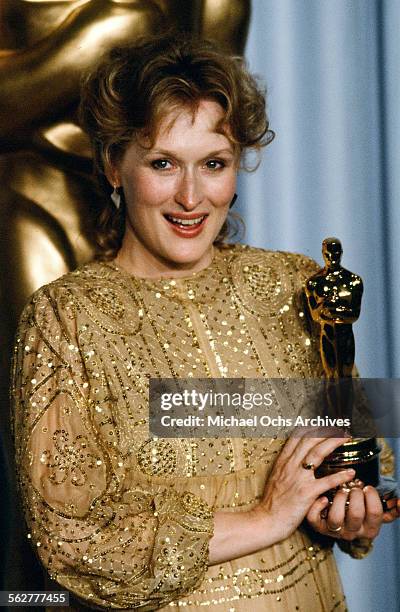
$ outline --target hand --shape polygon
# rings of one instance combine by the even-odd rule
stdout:
[[[398,518],[400,518],[400,498],[394,498],[387,501],[387,505],[388,509],[383,515],[383,523],[387,524],[392,522]]]
[[[337,487],[352,480],[355,474],[354,470],[347,470],[316,479],[314,469],[320,465],[327,456],[350,438],[314,437],[297,437],[293,435],[289,439],[277,460],[267,481],[262,499],[254,511],[268,517],[269,528],[273,531],[275,541],[280,541],[286,538],[294,532],[320,496],[329,489]],[[304,469],[306,464],[311,464],[313,469]]]
[[[351,488],[343,487],[336,493],[330,508],[328,499],[324,496],[314,502],[307,515],[307,519],[314,530],[324,535],[349,541],[363,537],[373,540],[378,534],[382,523],[389,523],[400,516],[400,500],[390,500],[389,505],[390,509],[384,513],[379,495],[375,488],[371,486],[367,486],[362,489],[358,487]]]

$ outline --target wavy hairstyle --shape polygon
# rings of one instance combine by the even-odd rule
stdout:
[[[226,135],[238,151],[243,163],[247,150],[258,151],[271,142],[275,134],[270,128],[266,113],[265,92],[254,76],[249,73],[242,58],[229,55],[218,49],[214,43],[179,33],[173,33],[165,36],[143,39],[133,46],[115,47],[104,57],[93,72],[83,80],[79,115],[81,124],[90,138],[93,150],[94,168],[103,191],[107,194],[97,223],[95,240],[99,248],[98,258],[113,259],[120,248],[125,229],[125,208],[124,197],[118,212],[109,198],[111,188],[105,176],[105,168],[120,161],[126,149],[134,138],[145,138],[154,143],[163,117],[170,111],[183,106],[195,113],[200,102],[205,99],[216,101],[224,109],[224,115],[217,129]],[[238,232],[236,227],[227,218],[215,242],[220,243]]]

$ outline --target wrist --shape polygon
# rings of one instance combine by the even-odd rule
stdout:
[[[251,519],[254,523],[256,529],[262,543],[262,548],[264,548],[275,544],[287,538],[291,534],[286,531],[282,522],[278,517],[266,509],[264,505],[260,503],[250,511]]]

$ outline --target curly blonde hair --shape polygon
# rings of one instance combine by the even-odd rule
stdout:
[[[165,36],[143,39],[133,46],[116,47],[104,57],[93,72],[84,79],[81,92],[80,115],[81,125],[91,139],[95,172],[104,191],[107,195],[98,220],[95,239],[99,247],[98,256],[103,259],[113,259],[120,248],[125,229],[125,205],[123,197],[121,206],[117,212],[109,197],[111,188],[105,176],[106,168],[121,160],[128,145],[137,137],[146,138],[153,144],[162,120],[172,109],[184,106],[195,113],[201,100],[208,99],[217,102],[224,109],[224,115],[217,129],[228,137],[243,159],[248,150],[258,151],[274,139],[274,132],[270,129],[266,112],[265,91],[248,71],[243,58],[229,55],[219,50],[214,43],[180,33],[173,33]],[[227,218],[215,242],[221,243],[238,230]]]

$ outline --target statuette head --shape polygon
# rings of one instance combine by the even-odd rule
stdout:
[[[340,240],[334,237],[330,237],[323,240],[322,247],[322,253],[325,263],[328,268],[336,268],[340,265],[342,253],[343,253],[342,246]]]

